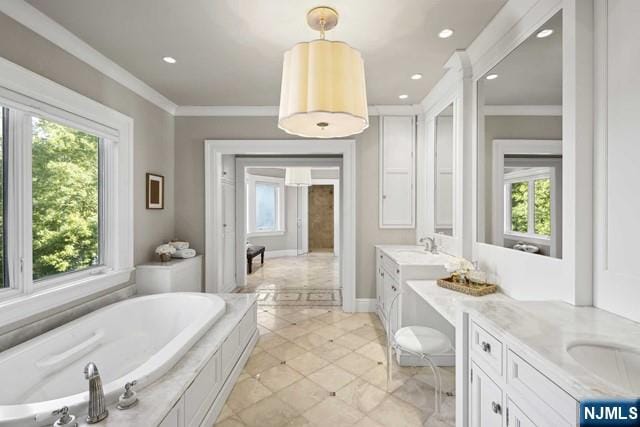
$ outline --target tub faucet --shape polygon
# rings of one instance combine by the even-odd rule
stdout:
[[[108,411],[106,408],[104,392],[101,378],[97,367],[93,362],[89,362],[84,369],[85,378],[89,381],[89,396],[88,415],[86,419],[87,423],[92,424],[97,423],[104,419],[108,416]]]

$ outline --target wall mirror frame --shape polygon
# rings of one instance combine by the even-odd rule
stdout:
[[[593,5],[579,0],[565,0],[547,1],[532,1],[527,12],[513,18],[509,26],[505,25],[494,34],[482,34],[482,46],[475,45],[469,48],[473,70],[472,83],[472,109],[471,152],[466,154],[471,165],[471,220],[472,258],[480,262],[481,267],[490,273],[490,278],[501,286],[505,293],[517,299],[544,300],[560,300],[579,305],[592,303],[592,272],[583,266],[591,265],[592,251],[592,187],[579,183],[592,182],[593,129],[583,124],[592,122],[593,71],[591,67],[582,67],[578,64],[591,63],[593,52]],[[562,258],[536,255],[486,243],[478,222],[484,221],[482,206],[486,201],[484,191],[487,185],[482,174],[486,163],[478,144],[482,142],[478,136],[485,130],[478,114],[478,102],[483,96],[478,84],[497,65],[559,12],[562,14],[562,137]]]
[[[425,113],[420,116],[418,122],[418,141],[417,154],[419,163],[425,166],[417,168],[417,228],[416,239],[426,236],[434,237],[441,250],[452,255],[463,255],[463,223],[464,219],[463,198],[464,127],[463,114],[464,76],[466,55],[462,50],[455,53],[445,66],[447,70],[445,75],[437,84],[423,103]],[[446,125],[450,127],[447,133],[451,133],[450,151],[447,155],[447,165],[440,169],[440,178],[437,165],[438,157],[438,117],[451,116]],[[446,185],[441,190],[445,191],[439,203],[447,203],[450,207],[440,210],[451,219],[446,221],[437,218],[438,204],[438,185],[444,171]],[[444,232],[443,228],[448,228],[449,232]]]

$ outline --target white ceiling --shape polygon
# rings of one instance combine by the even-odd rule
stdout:
[[[307,27],[305,18],[307,10],[320,4],[334,7],[340,12],[340,24],[327,35],[329,39],[344,40],[362,52],[365,62],[369,104],[414,104],[420,102],[442,75],[442,67],[455,49],[466,48],[507,0],[315,0],[32,0],[28,2],[115,62],[179,105],[208,105],[215,106],[278,105],[283,52],[297,42],[315,38],[317,34]],[[454,36],[446,40],[439,39],[436,34],[445,27],[456,29]],[[166,64],[160,59],[165,56],[174,56],[178,62],[174,65]],[[410,80],[409,75],[422,72],[424,79],[416,81]],[[398,94],[408,93],[409,99],[399,101]]]
[[[538,29],[551,29],[555,32],[549,37],[540,39],[536,37],[536,31],[490,71],[485,76],[493,73],[498,74],[498,78],[491,80],[484,80],[485,100],[485,105],[562,105],[562,12],[558,12]]]

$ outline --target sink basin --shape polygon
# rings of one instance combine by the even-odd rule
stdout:
[[[567,351],[571,357],[585,368],[601,379],[613,386],[619,388],[621,392],[629,395],[636,396],[640,395],[640,349],[621,345],[601,342],[577,342],[567,346]]]
[[[417,254],[424,255],[429,254],[431,253],[423,250],[413,249],[400,249],[402,250],[398,250],[397,253],[402,254]]]

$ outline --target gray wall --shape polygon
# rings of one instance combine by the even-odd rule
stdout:
[[[277,117],[176,117],[175,126],[175,161],[176,181],[181,186],[175,197],[176,207],[176,235],[183,239],[188,239],[197,251],[204,251],[204,183],[203,140],[210,139],[297,139],[277,129]],[[366,131],[355,137],[357,149],[357,179],[356,188],[357,194],[356,241],[357,253],[356,264],[357,298],[375,298],[375,244],[415,244],[415,230],[380,230],[378,224],[378,117],[370,117],[370,126]]]
[[[0,12],[0,56],[96,101],[131,117],[134,121],[134,251],[136,264],[150,260],[153,255],[153,249],[161,242],[174,237],[174,120],[172,116],[73,56],[64,51],[7,16]],[[165,176],[165,193],[166,197],[164,210],[146,210],[145,205],[145,172],[151,172]]]

